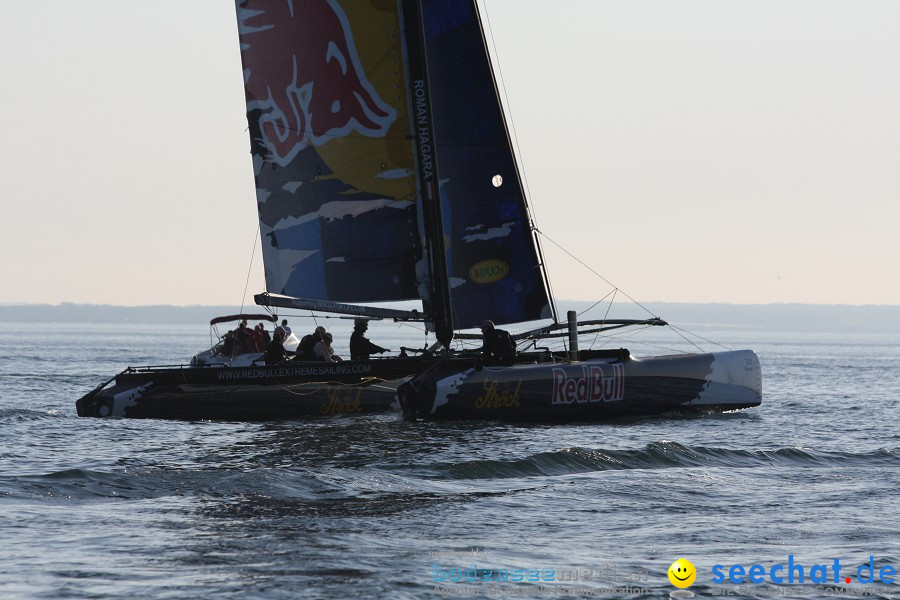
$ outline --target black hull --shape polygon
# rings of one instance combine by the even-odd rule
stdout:
[[[751,350],[706,354],[691,354],[639,359],[588,353],[583,362],[474,368],[447,363],[402,385],[399,392],[409,417],[437,420],[498,420],[512,422],[592,422],[628,417],[649,416],[672,412],[721,411],[749,408],[761,404],[761,374],[758,359]]]
[[[358,361],[330,364],[316,362],[244,367],[155,367],[129,368],[75,402],[78,415],[85,417],[151,418],[185,420],[259,421],[296,419],[338,414],[361,414],[396,410],[396,387],[409,376],[421,372],[433,363],[427,359],[414,358]]]
[[[275,366],[229,367],[158,367],[130,368],[88,394],[76,402],[78,416],[243,421],[289,420],[340,414],[362,414],[403,410],[407,418],[442,420],[494,420],[512,422],[590,422],[667,413],[750,408],[761,404],[761,372],[757,356],[750,350],[633,359],[626,350],[584,352],[580,363],[547,354],[522,355],[518,364],[511,366],[491,366],[476,358],[424,358],[351,361],[336,364],[296,363]]]

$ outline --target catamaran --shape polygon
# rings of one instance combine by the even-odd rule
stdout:
[[[400,408],[408,418],[489,419],[544,422],[601,419],[675,411],[730,410],[761,404],[761,372],[757,356],[749,350],[636,357],[626,349],[577,351],[579,336],[628,327],[665,326],[659,318],[561,323],[551,296],[538,233],[531,219],[476,0],[391,0],[376,3],[345,0],[236,0],[236,5],[266,287],[254,300],[270,310],[292,309],[421,323],[436,339],[427,355],[328,364],[302,363],[130,368],[78,400],[78,414],[98,416],[265,419]],[[514,337],[524,349],[512,365],[490,365],[474,354],[455,351],[454,340],[466,339],[487,318],[499,325],[529,324]],[[563,334],[570,342],[563,352],[541,348],[541,341]],[[421,309],[384,307],[384,302],[421,301]]]

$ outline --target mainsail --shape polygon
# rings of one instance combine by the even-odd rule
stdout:
[[[442,341],[450,340],[444,332],[475,326],[487,317],[503,324],[551,317],[550,303],[474,0],[279,0],[236,0],[267,289],[270,293],[337,303],[377,302],[420,298]]]
[[[270,293],[344,302],[375,302],[417,298],[414,263],[421,254],[416,217],[416,195],[399,17],[396,7],[381,9],[368,2],[237,0],[237,6],[247,106],[267,288]]]

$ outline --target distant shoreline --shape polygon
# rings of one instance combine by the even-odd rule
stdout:
[[[741,304],[646,302],[641,305],[672,324],[683,327],[759,329],[765,331],[843,333],[900,333],[900,306],[880,305],[862,305],[767,304],[763,305]],[[202,324],[217,316],[240,313],[241,308],[234,306],[175,306],[171,305],[129,306],[63,303],[58,305],[40,304],[20,304],[0,305],[0,322],[24,323],[45,323]],[[649,315],[640,307],[624,303],[615,305],[608,318],[642,318]],[[565,310],[585,311],[594,303],[581,301],[560,301],[557,306],[561,312],[560,319],[565,319]],[[243,313],[260,314],[266,312],[260,307],[251,305],[243,307]],[[595,310],[584,317],[595,319],[604,318],[604,311]],[[284,316],[309,314],[285,311]]]

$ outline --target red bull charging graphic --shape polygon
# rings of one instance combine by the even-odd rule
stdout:
[[[257,107],[261,110],[259,126],[273,159],[284,165],[310,144],[322,145],[355,131],[368,137],[385,137],[398,112],[380,97],[363,69],[347,15],[337,1],[310,2],[269,2],[264,11],[244,12],[242,38],[248,41],[244,51],[245,61],[257,66],[247,74],[245,83],[249,109]],[[302,41],[302,45],[284,43],[291,40]]]
[[[397,4],[322,0],[236,0],[246,99],[268,292],[324,300],[361,302],[416,298],[415,264],[420,254],[416,215],[416,190],[405,72],[403,68],[400,19]]]

